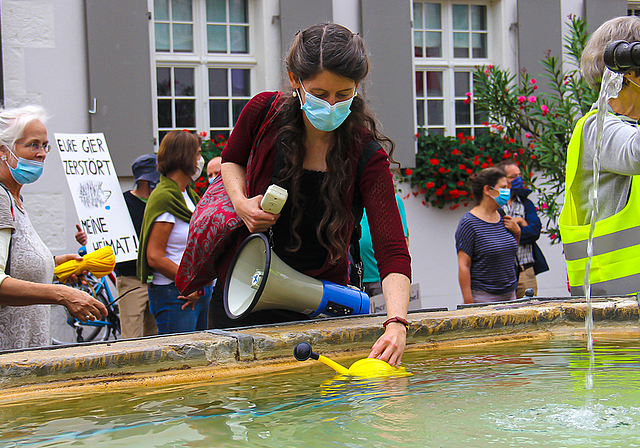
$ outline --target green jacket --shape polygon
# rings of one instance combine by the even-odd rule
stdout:
[[[140,243],[138,251],[137,270],[137,275],[142,283],[147,283],[153,272],[147,261],[146,252],[151,229],[156,219],[162,214],[166,212],[185,222],[189,223],[193,213],[188,209],[182,193],[178,185],[174,180],[162,175],[160,181],[149,197],[146,206],[140,236]],[[189,196],[195,205],[199,201],[199,197],[188,185],[187,190]]]

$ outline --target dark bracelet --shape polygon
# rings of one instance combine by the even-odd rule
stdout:
[[[387,325],[391,323],[396,322],[403,324],[407,330],[409,327],[409,322],[405,319],[401,317],[397,316],[388,319],[382,324],[385,329],[386,329]]]

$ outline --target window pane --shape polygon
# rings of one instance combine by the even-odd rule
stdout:
[[[427,100],[428,118],[428,125],[444,125],[443,100]]]
[[[427,88],[427,97],[443,97],[443,84],[442,86],[443,72],[426,72]]]
[[[472,30],[480,30],[485,31],[487,30],[486,15],[486,6],[480,5],[471,5],[471,26]]]
[[[471,129],[469,128],[456,128],[456,135],[460,133],[461,133],[465,136],[467,136],[471,135]]]
[[[175,21],[192,21],[192,9],[191,0],[172,0],[172,19]]]
[[[195,96],[194,75],[194,69],[190,68],[174,68],[175,84],[175,96]]]
[[[469,58],[469,35],[466,33],[453,33],[454,53],[454,58]]]
[[[471,119],[470,104],[464,104],[464,100],[455,100],[455,121],[457,125],[471,124]]]
[[[176,112],[176,126],[181,128],[186,127],[195,127],[195,100],[175,100]]]
[[[212,25],[207,26],[208,53],[226,53],[227,49],[226,34],[226,26]]]
[[[484,111],[474,111],[474,120],[475,124],[479,124],[488,121],[488,112]]]
[[[456,4],[452,5],[453,11],[453,30],[469,30],[468,5],[459,5]]]
[[[207,22],[226,22],[225,0],[206,0],[206,18]]]
[[[415,31],[414,34],[414,56],[417,57],[422,57],[423,55],[423,41],[422,36],[423,38],[423,32],[419,31]]]
[[[173,24],[173,47],[174,51],[179,52],[193,52],[193,40],[192,25],[184,24]]]
[[[230,26],[230,33],[231,53],[248,53],[248,41],[247,36],[248,32],[248,28],[243,26]]]
[[[444,129],[442,128],[429,128],[428,133],[431,135],[444,135]]]
[[[476,137],[478,136],[485,135],[489,133],[489,129],[485,127],[481,127],[483,128],[476,128],[474,129],[474,133]]]
[[[425,57],[442,57],[442,53],[441,49],[442,45],[441,40],[441,32],[425,32]]]
[[[237,123],[238,118],[244,107],[248,102],[248,100],[233,100],[232,102],[233,116],[233,124],[235,127],[236,121]]]
[[[441,29],[441,8],[440,4],[434,3],[424,3],[425,29]]]
[[[414,28],[419,29],[423,29],[422,12],[422,3],[413,3],[413,14]]]
[[[227,69],[209,69],[209,96],[228,96],[227,82]]]
[[[455,91],[454,95],[457,97],[465,96],[466,93],[471,91],[470,88],[470,73],[466,72],[455,72],[454,76],[455,80]]]
[[[424,109],[425,101],[423,100],[418,100],[417,103],[417,122],[418,126],[425,126],[425,116]]]
[[[250,96],[251,91],[250,86],[250,69],[232,69],[231,73],[232,81],[232,96]]]
[[[211,129],[209,135],[216,135],[222,138],[224,138],[228,139],[230,133],[229,132],[229,131]]]
[[[228,101],[227,100],[210,100],[210,125],[214,127],[229,127]]]
[[[160,23],[156,23],[154,27],[155,29],[155,47],[156,51],[170,51],[169,34],[169,24]]]
[[[168,68],[157,68],[157,96],[171,96],[171,69],[167,67]]]
[[[169,21],[169,9],[168,0],[154,0],[154,20],[159,21]]]
[[[248,23],[247,14],[247,7],[246,0],[229,0],[229,21],[232,23]]]
[[[163,127],[172,127],[172,100],[158,100],[158,126],[162,128]]]
[[[423,98],[424,96],[424,73],[418,70],[415,74],[416,93],[416,97]]]
[[[473,58],[487,58],[487,34],[483,34],[474,33],[472,36],[472,44]]]

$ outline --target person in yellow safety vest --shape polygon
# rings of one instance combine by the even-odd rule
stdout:
[[[640,291],[640,132],[637,127],[640,116],[640,71],[632,69],[626,73],[618,97],[609,100],[609,106],[604,121],[600,159],[601,164],[598,197],[599,204],[593,243],[594,253],[591,262],[590,282],[592,296],[633,294]],[[565,201],[559,220],[560,231],[563,243],[572,297],[585,295],[584,284],[591,213],[590,195],[593,187],[593,160],[596,148],[596,104],[591,111],[578,121],[568,147],[565,192]],[[626,16],[611,19],[598,28],[589,39],[582,56],[581,69],[582,77],[598,92],[605,68],[603,57],[605,46],[616,40],[635,42],[640,41],[640,17]]]

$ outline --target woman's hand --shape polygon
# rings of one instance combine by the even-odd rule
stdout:
[[[190,304],[193,311],[195,307],[196,302],[200,299],[199,291],[195,291],[187,296],[178,295],[178,299],[184,300],[186,301],[182,307],[182,310],[186,309]]]
[[[103,304],[86,293],[77,289],[61,285],[60,286],[59,292],[63,297],[60,302],[60,303],[65,306],[74,317],[83,322],[96,320],[102,316],[106,317],[108,313],[107,309]]]
[[[238,203],[234,205],[237,214],[243,221],[251,233],[263,232],[266,231],[273,226],[281,214],[275,215],[264,211],[260,206],[263,196],[259,195],[255,197],[237,201]]]
[[[368,358],[376,358],[386,361],[393,366],[399,366],[403,355],[406,343],[406,328],[402,323],[396,322],[392,322],[387,325],[384,333],[376,342],[373,346]]]

